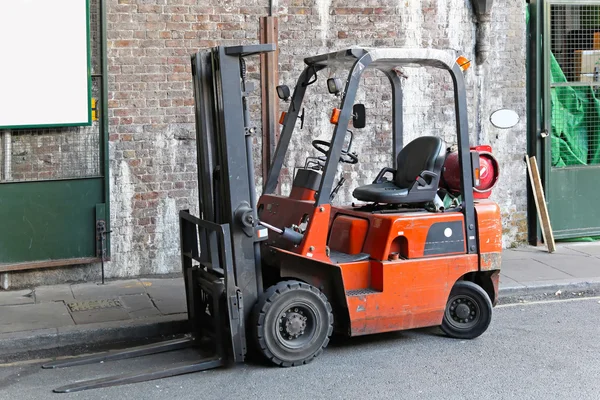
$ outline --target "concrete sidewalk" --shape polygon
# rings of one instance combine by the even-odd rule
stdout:
[[[183,282],[181,278],[169,279],[141,279],[114,281],[102,285],[95,283],[49,286],[43,286],[30,290],[0,292],[0,363],[29,357],[52,356],[73,351],[81,352],[111,343],[139,341],[186,332],[186,311]],[[555,254],[548,254],[544,248],[527,247],[504,251],[500,287],[500,303],[523,301],[545,295],[567,297],[600,290],[600,244],[586,243],[582,244],[561,244]]]
[[[32,290],[0,291],[0,362],[27,358],[28,354],[44,357],[67,353],[72,349],[77,352],[87,350],[110,343],[138,341],[185,332],[187,315],[182,278],[172,279],[140,279],[113,281],[105,284],[89,283],[38,287]]]
[[[500,298],[527,298],[531,295],[546,293],[569,295],[571,292],[596,291],[600,289],[600,243],[558,243],[556,253],[549,254],[545,247],[525,247],[503,251],[500,285]]]

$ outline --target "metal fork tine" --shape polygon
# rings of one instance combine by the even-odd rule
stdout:
[[[42,365],[43,369],[64,368],[69,367],[116,360],[132,358],[176,350],[188,347],[194,344],[194,338],[190,337],[176,339],[120,350],[86,356],[78,357],[71,359],[52,362]]]
[[[221,358],[217,358],[206,359],[200,362],[192,363],[181,363],[174,367],[168,367],[136,373],[84,381],[54,389],[53,392],[58,393],[70,393],[92,389],[109,387],[127,384],[136,383],[165,378],[180,375],[202,371],[222,366],[225,364]]]

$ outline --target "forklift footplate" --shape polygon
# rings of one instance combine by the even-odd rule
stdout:
[[[364,289],[358,289],[350,290],[346,291],[346,295],[349,296],[363,296],[371,294],[380,293],[382,292],[373,289],[367,288]]]
[[[332,250],[330,253],[330,257],[333,263],[339,264],[340,263],[348,263],[353,262],[364,261],[369,259],[370,255],[366,253],[350,254]]]

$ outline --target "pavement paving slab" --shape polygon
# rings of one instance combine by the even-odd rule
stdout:
[[[2,306],[0,316],[0,333],[4,333],[53,328],[64,326],[74,325],[74,322],[69,313],[64,303],[55,302],[53,303],[32,304],[11,306]]]
[[[46,286],[42,286],[35,288],[35,300],[37,303],[50,302],[60,301],[67,302],[71,302],[75,300],[71,289],[71,285],[63,284],[64,285]]]
[[[158,316],[162,313],[155,307],[148,295],[144,293],[145,294],[140,294],[121,296],[120,298],[121,302],[131,318],[145,318],[154,316]]]
[[[142,282],[146,288],[146,290],[152,301],[158,310],[165,315],[183,313],[187,313],[187,308],[185,296],[185,290],[184,283],[182,278],[174,278],[172,279],[159,280],[153,279],[143,279]]]
[[[556,280],[572,278],[572,276],[562,271],[556,269],[535,259],[530,258],[526,260],[511,260],[510,267],[504,268],[504,265],[501,273],[505,276],[520,283],[532,281]]]
[[[71,316],[77,325],[82,325],[86,324],[106,322],[113,321],[118,321],[130,319],[128,312],[122,307],[115,307],[112,308],[92,310],[71,312]]]
[[[28,290],[10,291],[0,291],[0,305],[14,305],[33,304],[35,301],[32,290],[26,289]]]
[[[132,280],[125,280],[108,282],[104,284],[91,283],[75,284],[71,286],[73,294],[76,300],[107,299],[116,298],[122,295],[129,295],[145,293],[145,288],[143,283],[136,279]]]
[[[165,297],[161,298],[153,298],[153,302],[158,310],[164,315],[176,314],[183,313],[187,313],[187,306],[185,300],[185,296],[181,295],[173,298],[169,298]]]
[[[534,260],[539,261],[571,276],[577,278],[600,277],[600,258],[592,257],[586,257],[585,259],[581,259],[566,255],[557,254],[550,257],[539,258],[538,256],[534,257]]]
[[[576,244],[569,244],[564,246],[572,251],[579,252],[585,254],[596,257],[600,257],[600,246],[596,243],[580,243]]]
[[[508,287],[517,287],[519,286],[524,287],[524,285],[508,277],[501,273],[500,276],[500,286],[503,287],[507,286]]]
[[[587,257],[590,255],[566,246],[558,244],[555,252],[550,254],[544,246],[537,247],[529,246],[506,250],[502,254],[502,260],[530,259],[534,257],[553,257],[557,255],[564,255],[578,257]]]

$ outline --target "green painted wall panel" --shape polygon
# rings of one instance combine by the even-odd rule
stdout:
[[[547,201],[553,231],[555,238],[572,238],[600,234],[600,208],[599,204],[600,194],[599,178],[600,174],[600,166],[587,166],[574,168],[552,168],[549,178]]]
[[[95,236],[96,204],[104,202],[104,178],[99,178],[79,180],[66,180],[35,182],[5,183],[0,184],[0,263],[16,263],[32,261],[95,257]]]

